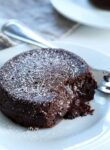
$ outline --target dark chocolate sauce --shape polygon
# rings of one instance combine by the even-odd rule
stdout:
[[[110,0],[90,0],[91,3],[98,8],[106,10],[110,10]]]

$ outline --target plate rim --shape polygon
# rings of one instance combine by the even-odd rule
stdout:
[[[76,12],[80,12],[81,11],[80,15],[79,17],[75,15],[71,15],[72,13],[73,12],[69,13],[66,11],[62,11],[62,8],[59,6],[62,6],[58,3],[62,1],[63,1],[63,0],[57,1],[59,0],[51,0],[51,2],[54,8],[62,15],[66,17],[66,18],[72,20],[70,21],[75,21],[81,23],[79,24],[83,24],[85,25],[94,27],[104,29],[110,29],[110,24],[109,26],[110,20],[109,23],[106,23],[103,21],[104,24],[98,23],[98,21],[91,21],[90,19],[88,20],[87,18],[95,18],[92,16],[94,11],[93,10],[91,11],[92,10],[87,11],[82,7],[78,5],[73,2],[74,8],[78,9],[77,10]],[[103,11],[96,9],[95,11],[99,12],[97,13],[102,13],[103,15],[107,15],[108,13],[107,11]],[[96,15],[95,16],[97,20],[99,18],[97,17],[101,17]],[[82,15],[83,12],[83,16],[87,16],[86,17],[86,19],[84,19],[85,17],[81,17]],[[90,16],[87,15],[89,14]],[[103,18],[105,21],[104,17]],[[65,1],[67,0],[64,0]]]

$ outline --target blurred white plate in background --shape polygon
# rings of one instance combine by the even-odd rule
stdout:
[[[72,20],[72,21],[76,21],[83,24],[106,29],[110,29],[110,11],[105,11],[97,8],[90,4],[89,0],[51,0],[52,3],[56,10],[63,15],[68,18]]]

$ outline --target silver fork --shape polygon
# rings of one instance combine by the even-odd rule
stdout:
[[[31,30],[23,24],[16,20],[9,20],[8,22],[3,25],[1,29],[2,33],[6,35],[11,38],[13,38],[20,41],[35,45],[41,48],[57,48],[57,47],[53,45],[39,36],[40,35],[36,34]],[[102,70],[98,70],[93,68],[91,68],[91,70],[98,84],[98,90],[104,93],[110,94],[110,72]]]

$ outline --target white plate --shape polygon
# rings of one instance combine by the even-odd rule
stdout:
[[[54,127],[50,129],[46,129],[34,131],[29,131],[29,130],[18,125],[13,123],[8,119],[1,113],[0,114],[0,150],[37,150],[35,149],[42,150],[93,150],[97,149],[97,150],[102,148],[106,145],[110,148],[110,97],[97,92],[95,95],[94,101],[91,105],[95,108],[95,111],[93,116],[88,116],[80,118],[80,117],[73,120],[62,120],[59,124]],[[107,56],[99,52],[85,48],[78,47],[73,45],[70,43],[54,43],[60,47],[65,48],[80,55],[82,57],[92,66],[100,69],[100,68],[108,70],[110,70],[110,57]],[[31,49],[25,45],[22,45],[15,48],[13,48],[6,50],[0,52],[0,63],[2,66],[4,62],[9,59],[13,56],[26,50]],[[106,148],[106,150],[110,150],[108,149]]]
[[[99,27],[103,28],[110,29],[110,11],[106,11],[96,8],[92,5],[90,4],[89,0],[51,0],[51,1],[53,5],[56,9],[57,10],[63,15],[68,18],[74,21],[74,20],[83,24],[90,25],[90,26]]]

